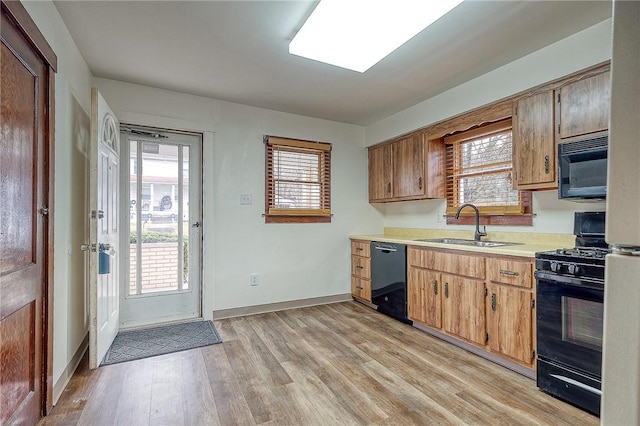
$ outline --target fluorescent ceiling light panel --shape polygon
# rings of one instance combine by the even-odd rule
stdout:
[[[364,72],[414,36],[462,2],[462,0],[321,0],[315,9],[289,45],[289,53],[360,72]]]

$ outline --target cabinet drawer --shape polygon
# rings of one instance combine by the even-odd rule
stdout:
[[[409,247],[408,256],[410,266],[414,266],[422,268],[435,270],[469,277],[485,279],[485,257],[473,255],[468,252],[448,253],[413,247]]]
[[[351,280],[351,292],[353,296],[371,302],[371,285],[370,280],[361,278],[352,275]]]
[[[489,282],[508,284],[520,287],[528,288],[532,288],[533,268],[532,260],[526,259],[521,260],[509,258],[487,258],[487,278]]]
[[[352,256],[351,259],[352,270],[351,272],[353,276],[359,277],[367,279],[370,279],[370,259],[368,258],[357,256]]]
[[[366,241],[351,241],[351,254],[354,255],[364,257],[370,257],[370,242]]]

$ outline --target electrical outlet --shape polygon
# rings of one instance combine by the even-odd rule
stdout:
[[[259,282],[259,275],[256,273],[251,273],[250,276],[250,285],[253,286],[257,286]]]

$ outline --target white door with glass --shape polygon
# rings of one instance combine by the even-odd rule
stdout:
[[[90,241],[81,248],[89,252],[89,315],[90,319],[89,330],[89,365],[92,369],[98,367],[118,332],[119,326],[119,268],[120,260],[117,252],[117,248],[120,231],[119,226],[119,183],[120,147],[118,121],[101,94],[93,87],[91,95],[91,111],[90,174],[89,178],[90,188],[89,202],[90,216]]]
[[[122,158],[129,158],[128,164],[121,164],[123,187],[122,205],[129,208],[122,208],[121,219],[128,229],[121,243],[122,263],[121,327],[132,327],[201,317],[201,192],[202,173],[201,169],[202,135],[123,125],[121,130]]]

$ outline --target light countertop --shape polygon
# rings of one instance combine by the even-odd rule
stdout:
[[[385,228],[383,234],[361,235],[350,235],[349,238],[353,240],[376,241],[456,250],[486,254],[494,254],[534,258],[536,252],[546,251],[575,246],[575,236],[571,234],[518,233],[514,232],[496,232],[488,231],[488,235],[482,238],[483,241],[498,241],[519,243],[520,244],[492,247],[484,247],[416,241],[416,239],[454,238],[467,239],[473,239],[473,231],[465,230],[427,229],[405,228]]]

